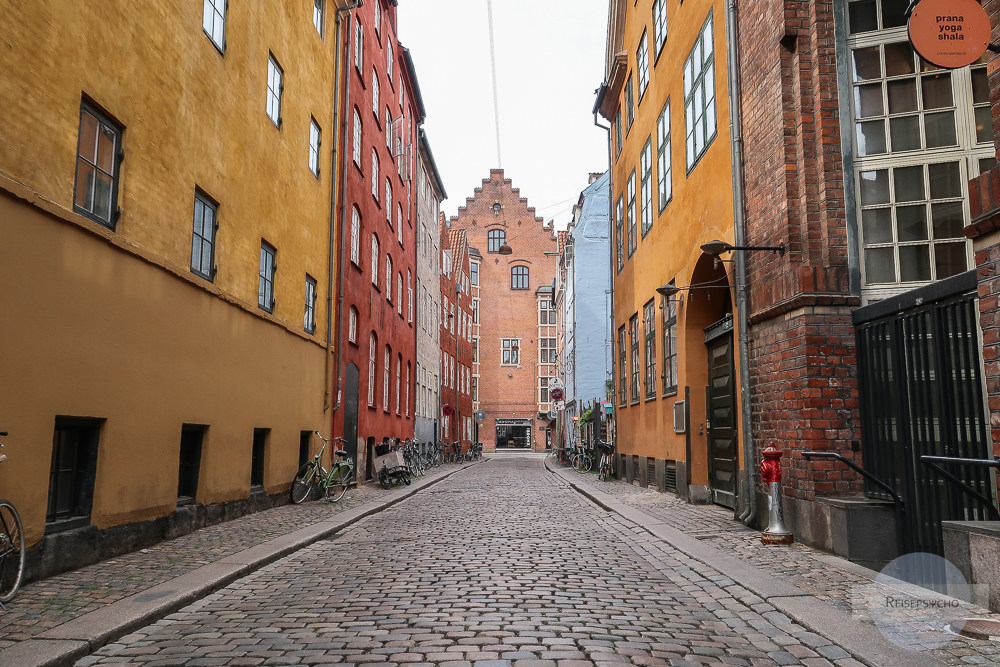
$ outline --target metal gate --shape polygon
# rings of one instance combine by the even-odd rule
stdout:
[[[975,272],[971,271],[937,283],[857,310],[852,314],[856,333],[864,468],[893,488],[903,501],[897,525],[902,534],[901,545],[905,552],[926,552],[943,555],[942,520],[986,520],[986,505],[937,472],[920,457],[933,456],[981,459],[991,458],[986,401],[984,395]],[[949,470],[967,486],[988,498],[996,499],[994,476],[989,468],[957,464]],[[889,494],[866,480],[866,496],[891,500]]]

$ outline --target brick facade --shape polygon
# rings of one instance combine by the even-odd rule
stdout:
[[[487,418],[479,424],[479,438],[487,452],[495,449],[497,420],[516,420],[520,430],[524,424],[530,429],[530,444],[535,449],[544,449],[549,420],[540,418],[539,387],[539,322],[537,289],[551,286],[555,275],[557,257],[544,254],[556,252],[556,238],[550,223],[545,224],[500,169],[492,169],[490,175],[450,220],[451,230],[464,230],[469,244],[482,254],[479,276],[478,401]],[[490,250],[489,230],[503,230],[513,251],[512,255],[502,255]],[[519,341],[518,363],[503,364],[502,339]],[[512,289],[511,269],[515,266],[528,267],[527,289]],[[498,203],[499,213],[492,208]]]
[[[442,224],[441,235],[443,260],[440,281],[441,302],[443,307],[440,331],[441,380],[441,393],[440,438],[447,443],[458,442],[463,452],[468,450],[473,438],[472,419],[472,327],[473,313],[470,280],[470,261],[468,244],[464,229],[451,229]],[[446,408],[451,410],[451,416],[445,413]]]

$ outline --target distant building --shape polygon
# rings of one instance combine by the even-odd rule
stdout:
[[[470,281],[470,267],[468,246],[465,230],[450,228],[445,223],[441,231],[442,247],[442,269],[440,279],[441,304],[440,359],[442,371],[440,422],[440,439],[453,445],[457,443],[462,451],[468,451],[473,436],[472,397],[472,328],[473,312]]]
[[[499,448],[531,448],[541,450],[553,436],[554,420],[548,417],[552,407],[547,384],[556,374],[556,313],[553,304],[557,243],[551,223],[545,225],[500,169],[494,169],[450,221],[451,230],[464,229],[469,243],[482,253],[481,261],[472,261],[473,285],[479,284],[473,294],[473,319],[478,315],[478,336],[474,341],[478,362],[477,401],[486,418],[479,425],[479,438],[487,452]],[[509,254],[500,253],[505,244],[511,250]]]
[[[415,427],[414,436],[423,448],[437,440],[439,432],[441,347],[440,336],[441,297],[440,284],[441,267],[440,218],[440,202],[447,197],[425,133],[421,129],[418,152],[416,195],[417,215],[416,240],[417,257],[416,276],[416,339],[417,355],[415,385]]]
[[[607,385],[611,378],[611,328],[610,233],[609,202],[610,172],[591,175],[589,186],[581,192],[568,227],[561,253],[556,301],[560,320],[560,368],[563,381],[565,410],[561,428],[567,443],[579,442],[573,418],[581,415],[586,407],[607,399]]]

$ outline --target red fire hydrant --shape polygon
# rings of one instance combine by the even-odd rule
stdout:
[[[769,486],[768,504],[769,512],[769,522],[761,537],[762,544],[791,544],[794,540],[793,534],[784,527],[781,488],[781,467],[780,463],[781,453],[772,442],[763,452],[763,460],[760,467],[762,481]]]

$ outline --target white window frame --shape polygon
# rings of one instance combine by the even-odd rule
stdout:
[[[685,110],[687,171],[691,171],[712,143],[717,133],[717,116],[715,92],[715,73],[713,15],[710,11],[686,61],[683,68]]]
[[[636,63],[638,86],[638,98],[641,103],[643,97],[649,82],[649,60],[648,35],[645,30],[641,37],[639,45],[636,51]]]
[[[281,100],[283,88],[283,71],[273,54],[269,54],[268,63],[267,95],[266,104],[266,111],[269,117],[275,125],[280,129],[282,121],[281,114]]]
[[[501,366],[518,366],[520,363],[520,338],[501,338]]]
[[[349,306],[349,323],[348,330],[349,342],[357,343],[357,335],[358,313],[357,309],[353,306]]]
[[[325,0],[314,0],[313,21],[314,27],[321,38],[324,37],[325,11]]]
[[[665,43],[667,35],[667,17],[666,0],[654,0],[652,7],[653,20],[654,42],[654,63]]]
[[[305,305],[303,325],[305,331],[311,334],[316,332],[316,325],[315,308],[317,296],[317,281],[306,273],[305,288]]]
[[[379,261],[379,243],[377,235],[373,233],[372,236],[371,261],[371,280],[373,285],[378,289]]]
[[[670,99],[668,98],[661,111],[657,123],[657,169],[658,185],[657,189],[658,199],[658,212],[661,213],[672,198],[672,167],[670,121]]]
[[[353,147],[353,161],[360,170],[361,167],[362,130],[362,121],[357,109],[356,107],[353,111],[354,116]]]
[[[371,190],[373,198],[378,202],[379,196],[379,161],[376,149],[373,147],[371,154],[371,179],[372,183]]]
[[[363,66],[363,57],[364,35],[363,27],[360,21],[356,22],[355,39],[355,65],[360,74]]]
[[[370,336],[369,372],[368,393],[368,407],[375,407],[375,385],[377,373],[376,363],[377,347],[377,339],[376,335],[373,331]]]
[[[350,251],[350,258],[353,263],[360,267],[360,213],[356,205],[352,207]]]
[[[377,120],[379,113],[379,102],[380,92],[378,74],[375,68],[372,68],[372,77],[371,81],[372,93],[372,110]]]
[[[320,172],[319,159],[319,155],[321,143],[321,129],[315,119],[311,117],[310,124],[309,153],[309,169],[318,179]]]
[[[203,13],[203,30],[208,37],[220,52],[224,53],[226,48],[225,29],[226,17],[228,0],[204,0]]]

